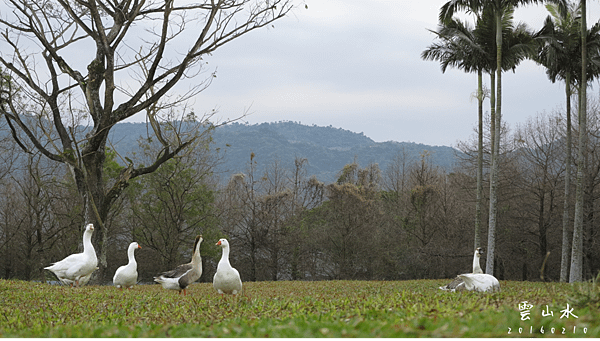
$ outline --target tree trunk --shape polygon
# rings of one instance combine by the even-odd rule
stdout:
[[[572,150],[571,146],[572,142],[571,129],[571,82],[570,73],[567,71],[566,80],[566,135],[565,170],[565,177],[564,182],[565,184],[564,195],[563,221],[561,263],[560,282],[567,282],[568,277],[569,255],[570,243],[569,245],[570,204],[570,187]]]
[[[585,161],[584,154],[586,146],[587,130],[587,97],[586,93],[587,83],[587,65],[586,36],[587,29],[586,16],[586,0],[581,0],[581,17],[582,61],[582,70],[579,95],[579,138],[578,165],[576,185],[575,222],[574,220],[573,238],[571,258],[570,276],[569,283],[582,281],[583,229],[583,208],[584,204],[583,187],[583,181],[585,166]]]
[[[301,273],[299,268],[300,260],[300,256],[299,247],[297,246],[295,247],[294,247],[291,259],[291,274],[292,280],[301,280],[302,278],[300,274]]]
[[[257,249],[256,245],[253,237],[252,240],[250,244],[250,258],[251,263],[250,270],[250,276],[249,281],[254,282],[257,280],[257,274],[256,276],[257,270],[257,256],[256,258]]]
[[[277,246],[279,242],[278,240],[274,240],[273,245],[271,249],[271,281],[277,281],[279,266],[279,247]]]
[[[483,104],[484,100],[482,80],[482,70],[478,70],[478,147],[477,170],[476,204],[475,231],[474,246],[474,250],[481,246],[481,235],[482,227],[481,225],[482,221],[481,217],[482,213],[483,183],[482,185],[483,171]]]
[[[595,256],[593,249],[592,251],[594,232],[595,212],[594,207],[596,207],[595,203],[594,186],[593,182],[591,179],[592,175],[589,170],[586,170],[587,175],[584,177],[586,185],[583,187],[587,187],[584,193],[584,215],[582,233],[582,280],[591,278],[599,273],[593,270],[593,260]]]
[[[105,160],[105,142],[101,147],[95,150],[88,149],[87,147],[83,150],[82,157],[84,167],[83,172],[86,175],[78,180],[85,183],[78,186],[82,198],[84,198],[84,213],[85,223],[94,223],[94,230],[92,240],[98,259],[98,271],[94,274],[95,282],[100,283],[106,282],[110,276],[106,273],[107,267],[107,227],[105,224],[110,204],[106,198],[104,192],[104,171],[103,167]]]
[[[545,205],[546,195],[543,188],[541,193],[539,206],[538,213],[538,231],[539,235],[538,239],[539,245],[539,249],[542,262],[539,264],[541,265],[546,255],[547,249],[547,227],[545,221]],[[549,207],[550,205],[550,212],[552,209],[552,203],[553,199],[551,197]]]
[[[494,135],[494,142],[492,148],[492,162],[490,176],[490,203],[487,252],[486,273],[492,275],[494,271],[495,249],[495,237],[497,221],[497,187],[499,166],[498,166],[500,150],[501,104],[501,79],[502,67],[501,63],[502,59],[502,11],[498,5],[496,16],[496,43],[497,47],[496,82],[497,83],[496,90],[497,93],[495,101],[496,103]]]

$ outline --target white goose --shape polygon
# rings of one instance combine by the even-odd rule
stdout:
[[[194,249],[191,262],[189,263],[180,265],[173,270],[165,272],[153,279],[162,285],[164,289],[178,290],[180,295],[183,290],[184,296],[186,295],[186,288],[201,277],[202,273],[202,261],[200,253],[200,245],[203,240],[202,235],[198,235],[195,239]]]
[[[454,280],[445,286],[438,288],[440,289],[454,292],[455,291],[459,291],[466,290],[464,280],[458,276]],[[473,274],[484,274],[480,266],[480,257],[483,252],[482,248],[478,247],[474,252],[473,263]]]
[[[94,229],[93,224],[88,224],[85,229],[83,236],[83,244],[84,250],[82,253],[72,254],[50,266],[44,268],[54,273],[59,280],[64,284],[78,287],[85,284],[89,281],[92,272],[98,269],[97,264],[98,263],[96,254],[93,246],[91,242],[92,234]]]
[[[242,282],[238,271],[230,265],[229,258],[229,254],[230,250],[228,241],[225,239],[221,239],[215,244],[222,247],[222,256],[218,264],[216,272],[213,279],[213,286],[219,294],[231,294],[235,295],[240,293],[242,290]]]
[[[464,280],[465,290],[469,291],[486,292],[493,292],[500,291],[500,285],[498,280],[494,276],[487,274],[463,274],[457,276]]]
[[[128,264],[119,267],[116,271],[113,278],[113,282],[116,287],[121,289],[126,288],[131,289],[137,282],[138,273],[137,272],[137,263],[134,256],[134,252],[137,248],[141,249],[141,246],[136,242],[132,242],[129,246],[127,251],[128,257]]]

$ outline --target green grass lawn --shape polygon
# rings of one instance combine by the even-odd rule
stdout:
[[[122,291],[110,286],[88,286],[73,288],[21,281],[0,280],[0,337],[7,337],[600,337],[600,317],[596,290],[580,296],[570,284],[553,283],[501,281],[502,292],[490,294],[468,292],[450,293],[437,289],[448,280],[381,281],[261,282],[244,283],[244,295],[236,297],[218,295],[210,283],[197,283],[188,287],[186,296],[162,289],[161,285],[139,285],[130,290]],[[530,303],[528,320],[522,320],[519,304],[524,301]],[[567,304],[573,313],[562,318]],[[546,312],[554,315],[543,316]]]

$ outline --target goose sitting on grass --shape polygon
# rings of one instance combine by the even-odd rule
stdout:
[[[180,265],[173,270],[165,272],[153,279],[162,285],[164,289],[178,290],[180,295],[183,290],[184,297],[186,294],[186,288],[201,277],[202,273],[202,261],[200,253],[200,245],[203,240],[202,235],[198,235],[195,240],[192,259],[190,263]]]
[[[466,290],[464,280],[458,275],[454,280],[445,286],[438,288],[442,290],[453,291],[459,291]],[[480,258],[483,253],[483,249],[479,247],[474,251],[473,264],[473,274],[484,274],[480,266]]]
[[[50,266],[44,268],[54,273],[57,278],[64,284],[78,287],[87,283],[91,276],[92,272],[98,269],[97,264],[98,262],[96,254],[93,246],[91,240],[94,229],[93,224],[87,224],[83,236],[83,247],[84,249],[82,253],[72,254]]]

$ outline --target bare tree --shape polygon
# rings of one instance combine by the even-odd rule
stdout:
[[[161,1],[51,0],[45,1],[21,0],[6,0],[10,11],[5,11],[0,21],[1,41],[7,48],[0,55],[0,64],[12,82],[3,85],[0,110],[20,146],[27,151],[36,149],[49,159],[67,165],[77,185],[79,195],[83,198],[85,221],[97,224],[93,241],[99,252],[101,275],[106,266],[106,237],[103,223],[114,200],[118,198],[131,179],[153,172],[164,163],[178,154],[200,136],[196,133],[166,138],[160,128],[160,109],[165,109],[166,97],[172,105],[183,103],[209,85],[214,74],[204,75],[204,81],[194,80],[188,92],[175,95],[176,85],[189,78],[196,77],[205,70],[203,58],[225,44],[285,16],[292,8],[291,0],[202,0],[195,3],[177,4],[172,0]],[[106,180],[104,171],[105,151],[109,132],[114,125],[139,113],[145,114],[163,147],[150,165],[136,165],[132,163],[122,169],[118,177]],[[84,132],[77,131],[78,124],[83,118],[92,125]]]
[[[266,254],[266,262],[268,265],[269,279],[273,281],[277,280],[282,266],[282,262],[285,251],[284,241],[286,233],[285,224],[293,214],[293,194],[288,185],[287,170],[281,166],[279,161],[275,160],[266,170],[261,180],[262,195],[257,198],[259,210],[258,215],[259,223],[265,232],[265,237],[264,250]]]
[[[246,174],[242,173],[234,174],[229,181],[219,198],[218,205],[221,211],[221,216],[222,230],[231,240],[231,245],[238,245],[242,255],[240,258],[246,258],[248,266],[241,269],[242,277],[246,280],[253,281],[257,281],[257,271],[260,255],[260,249],[265,237],[266,233],[260,223],[258,198],[260,197],[260,185],[255,172],[257,162],[254,159],[256,155],[252,152],[250,156],[250,161]]]
[[[520,231],[526,232],[525,237],[529,235],[536,236],[533,242],[538,248],[536,267],[540,269],[550,247],[548,240],[549,235],[554,229],[558,229],[558,223],[560,215],[559,208],[559,198],[561,181],[564,177],[565,165],[562,155],[564,148],[561,138],[563,137],[560,116],[539,114],[518,127],[515,133],[516,144],[519,148],[515,151],[520,157],[518,165],[521,169],[520,173],[524,180],[521,187],[523,194],[518,206],[524,213],[519,219]]]
[[[379,188],[381,181],[381,172],[377,164],[371,164],[362,169],[354,162],[345,166],[340,172],[337,182],[326,186],[325,191],[328,200],[322,212],[322,225],[326,232],[321,241],[324,250],[330,255],[333,266],[330,276],[337,279],[359,279],[369,278],[372,274],[373,252],[377,227],[381,220],[378,206]]]
[[[441,202],[440,190],[445,178],[438,167],[433,166],[429,160],[430,156],[429,152],[424,152],[421,156],[421,160],[413,164],[410,168],[409,175],[411,187],[409,201],[409,208],[407,214],[405,228],[409,234],[418,240],[422,248],[426,247],[439,233],[444,226],[438,222]]]
[[[296,157],[292,174],[288,181],[291,185],[293,197],[291,202],[292,206],[291,210],[293,214],[288,222],[289,230],[285,241],[289,262],[291,279],[295,280],[304,278],[306,274],[315,274],[317,271],[314,265],[318,263],[316,254],[318,254],[313,235],[306,232],[305,223],[304,219],[313,210],[323,204],[325,184],[317,180],[315,176],[308,177],[306,167],[309,159]]]
[[[81,242],[80,238],[73,239],[68,236],[80,235],[69,218],[74,216],[77,221],[80,215],[72,214],[78,206],[72,195],[62,195],[68,188],[68,184],[63,182],[65,171],[64,167],[45,158],[39,154],[25,155],[21,153],[20,157],[11,157],[19,160],[12,166],[13,170],[5,181],[0,182],[0,190],[4,195],[0,205],[0,258],[4,259],[3,265],[4,269],[3,277],[15,277],[28,280],[43,278],[41,271],[44,264],[65,256],[75,251]],[[57,241],[61,241],[58,248],[54,248],[53,252],[47,252]]]

